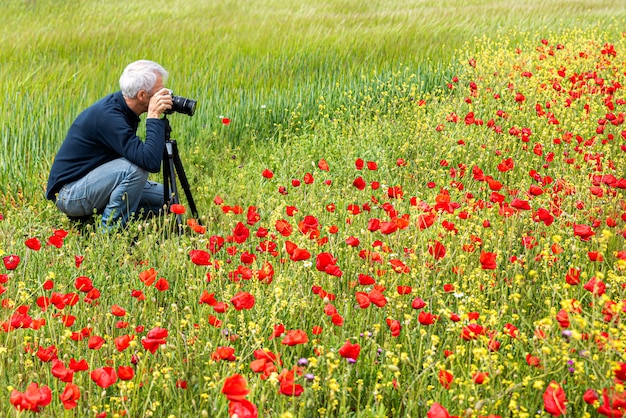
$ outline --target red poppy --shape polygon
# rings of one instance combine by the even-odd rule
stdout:
[[[239,401],[230,401],[229,406],[228,412],[230,417],[245,418],[258,418],[258,411],[256,406],[252,403],[245,399],[243,399]]]
[[[127,381],[132,379],[135,375],[134,369],[130,366],[119,366],[117,370],[117,374],[119,379],[121,380],[125,380]]]
[[[321,170],[325,171],[329,171],[329,166],[325,159],[320,159],[318,163],[318,168]]]
[[[386,322],[390,330],[393,337],[397,337],[400,335],[401,331],[401,326],[400,321],[389,318],[388,319],[387,317]]]
[[[39,347],[36,354],[39,359],[43,362],[49,362],[57,358],[58,349],[53,345],[52,345],[48,347],[39,346]]]
[[[248,238],[250,234],[250,230],[241,222],[238,222],[233,231],[232,235],[236,243],[241,244],[245,242]]]
[[[446,249],[444,245],[438,241],[435,241],[434,244],[430,244],[428,248],[428,252],[436,259],[434,260],[439,260],[446,256]]]
[[[593,405],[595,401],[599,400],[599,398],[598,393],[594,390],[592,389],[588,389],[583,395],[583,401],[588,404]]]
[[[214,306],[217,302],[215,298],[213,293],[208,293],[208,291],[204,290],[200,298],[199,303],[200,304],[206,304],[210,306]]]
[[[272,171],[268,169],[264,169],[262,173],[262,176],[268,179],[274,178],[273,177],[274,175]]]
[[[52,393],[49,387],[44,385],[40,387],[36,382],[31,382],[23,394],[15,389],[11,392],[10,399],[10,403],[19,411],[26,411],[39,412],[41,407],[50,404],[52,397]]]
[[[181,215],[185,213],[186,212],[186,208],[183,205],[176,203],[172,204],[171,204],[169,209],[171,213],[173,213],[177,215]]]
[[[545,391],[543,395],[544,407],[545,411],[551,415],[557,417],[566,414],[566,405],[567,401],[565,392],[559,384],[555,381],[551,381]]]
[[[420,324],[425,325],[431,325],[438,320],[438,316],[428,312],[422,311],[418,314],[418,320]]]
[[[224,346],[216,347],[216,350],[211,354],[211,359],[217,361],[219,360],[234,361],[236,360],[235,349],[231,347]]]
[[[483,372],[475,372],[472,376],[472,380],[475,384],[482,385],[485,381],[489,375],[489,373]]]
[[[77,402],[81,395],[80,388],[76,385],[70,382],[68,382],[59,397],[63,404],[65,409],[72,409],[77,406]]]
[[[126,310],[118,305],[116,304],[115,304],[111,307],[111,311],[112,315],[119,317],[122,317],[126,315]]]
[[[162,345],[166,343],[166,339],[168,335],[168,332],[165,328],[156,327],[151,330],[148,333],[141,341],[144,348],[154,354],[158,348]]]
[[[4,265],[7,270],[15,270],[18,266],[21,260],[19,256],[12,254],[14,255],[4,256],[3,259]]]
[[[426,306],[426,302],[422,299],[420,297],[416,297],[412,302],[412,305],[411,305],[413,309],[421,309],[425,307]]]
[[[97,350],[101,348],[104,344],[105,343],[105,339],[103,337],[94,335],[89,338],[88,343],[88,348],[93,350]]]
[[[291,346],[307,343],[309,341],[307,333],[305,331],[298,329],[294,330],[288,330],[285,336],[281,342],[281,344]]]
[[[281,235],[285,237],[290,236],[293,230],[293,227],[285,220],[277,220],[275,224],[276,229]]]
[[[130,345],[130,343],[133,339],[133,337],[127,334],[120,336],[114,338],[114,343],[118,351],[121,352],[127,349]]]
[[[209,324],[217,328],[219,328],[222,326],[223,322],[216,317],[212,315],[209,315],[208,320]]]
[[[574,224],[573,228],[574,234],[574,236],[578,236],[581,240],[582,241],[589,241],[595,234],[595,233],[590,226],[582,224]]]
[[[378,307],[384,307],[387,303],[388,302],[382,291],[379,290],[375,288],[368,293],[368,297],[371,303],[372,303]]]
[[[446,408],[444,407],[440,404],[435,402],[431,406],[428,412],[427,413],[427,418],[452,418]]]
[[[41,242],[38,238],[32,237],[34,238],[30,238],[25,241],[25,245],[30,249],[36,251],[40,250],[41,248]]]
[[[249,391],[247,387],[247,382],[245,378],[239,374],[234,374],[234,375],[227,377],[224,382],[221,392],[231,401],[242,401],[248,395]]]
[[[236,310],[247,310],[253,307],[255,303],[255,299],[253,295],[248,292],[240,292],[234,296],[230,301],[233,305]]]
[[[360,354],[361,346],[357,343],[353,344],[347,339],[343,346],[339,348],[338,352],[342,357],[356,361]]]
[[[154,285],[157,290],[160,291],[165,291],[169,289],[169,284],[168,280],[162,277],[156,281]]]
[[[491,252],[489,252],[481,251],[480,258],[481,268],[484,270],[492,270],[496,269],[496,254]]]
[[[150,268],[141,272],[139,275],[139,279],[147,286],[151,286],[154,282],[156,279],[157,273],[155,269],[154,268]]]
[[[91,379],[99,386],[105,389],[112,385],[116,383],[118,377],[116,372],[114,368],[110,367],[101,367],[93,370],[90,374]]]
[[[445,389],[449,389],[454,379],[454,377],[452,373],[446,370],[442,369],[443,370],[440,370],[438,374],[438,378],[440,383],[444,388]]]
[[[62,361],[57,359],[53,359],[51,363],[51,374],[63,382],[72,382],[73,378],[74,372],[71,368],[66,368]]]
[[[366,186],[366,183],[364,179],[360,176],[353,181],[353,186],[359,190],[364,190]]]
[[[189,252],[190,260],[191,260],[193,264],[201,266],[207,266],[212,264],[210,261],[210,255],[207,251],[195,249]],[[155,271],[155,275],[156,277],[156,273]]]
[[[371,303],[367,293],[363,292],[356,292],[355,296],[356,298],[357,304],[358,304],[360,308],[364,309],[368,307]]]

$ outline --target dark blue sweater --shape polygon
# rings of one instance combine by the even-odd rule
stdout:
[[[143,142],[136,134],[140,119],[127,105],[120,90],[100,100],[82,112],[71,126],[65,139],[54,160],[49,177],[46,195],[47,199],[55,201],[57,192],[66,184],[80,179],[96,167],[121,157],[150,172],[158,172],[163,158],[166,122],[162,119],[150,118],[146,120],[146,138]]]

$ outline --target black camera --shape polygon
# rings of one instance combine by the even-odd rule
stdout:
[[[172,107],[165,112],[163,112],[167,114],[171,114],[175,112],[190,115],[188,116],[193,116],[197,101],[180,96],[172,95]]]

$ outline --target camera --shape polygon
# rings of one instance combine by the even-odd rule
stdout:
[[[193,116],[195,109],[197,101],[180,96],[176,96],[172,94],[172,108],[168,110],[164,113],[171,114],[175,112],[190,115],[188,116]]]

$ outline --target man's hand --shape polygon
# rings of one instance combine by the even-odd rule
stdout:
[[[164,112],[172,107],[172,98],[170,90],[166,88],[162,88],[150,98],[149,106],[148,107],[147,118],[160,118]]]

